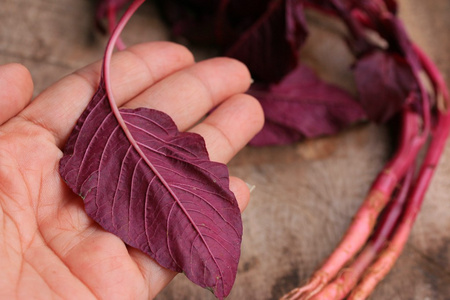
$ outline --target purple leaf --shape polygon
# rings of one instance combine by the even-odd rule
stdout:
[[[296,67],[298,60],[298,56],[299,48],[306,38],[307,34],[306,25],[303,12],[303,6],[300,2],[292,0],[277,0],[270,3],[267,9],[253,25],[243,33],[230,49],[224,55],[238,59],[245,63],[251,72],[253,77],[258,80],[264,82],[278,81],[287,73]]]
[[[132,146],[123,132],[109,106],[104,87],[101,86],[81,117],[67,143],[60,164],[60,173],[71,189],[84,199],[86,212],[106,230],[118,236],[126,243],[148,254],[164,267],[180,272],[185,272],[190,279],[201,286],[212,288],[217,297],[222,298],[228,294],[233,284],[239,259],[242,228],[240,213],[235,197],[229,189],[228,171],[225,165],[209,161],[203,138],[196,134],[179,132],[170,117],[159,111],[142,108],[132,110],[123,108],[120,112],[131,133],[153,165],[149,167]]]
[[[303,2],[294,0],[261,0],[257,1],[251,0],[217,0],[213,1],[201,0],[159,0],[160,7],[163,14],[172,26],[173,33],[177,36],[182,36],[193,42],[219,45],[223,51],[223,55],[235,58],[245,63],[250,70],[254,79],[266,83],[280,80],[284,75],[292,70],[297,66],[299,48],[303,43],[307,36],[306,22],[303,10]]]
[[[242,237],[242,224],[239,207],[235,197],[229,188],[228,168],[223,164],[210,161],[203,137],[193,133],[181,133],[169,116],[160,111],[144,108],[119,110],[112,96],[109,74],[110,63],[113,47],[127,21],[144,0],[138,0],[133,2],[114,31],[106,49],[99,88],[77,122],[64,150],[64,155],[60,162],[60,174],[72,190],[83,198],[87,214],[105,229],[121,238],[125,243],[142,251],[152,257],[162,266],[178,272],[184,272],[189,279],[200,286],[211,289],[217,297],[222,299],[229,294],[236,276]]]
[[[158,6],[163,17],[171,26],[172,34],[175,36],[182,36],[194,43],[211,45],[216,43],[215,28],[214,26],[219,5],[220,0],[209,0],[205,1],[191,0],[157,0]]]
[[[387,52],[375,51],[363,57],[357,61],[354,71],[360,101],[370,119],[379,122],[384,122],[388,120],[402,108],[411,92],[412,91],[418,91],[417,83],[409,65],[401,56]]]
[[[266,123],[262,131],[252,140],[251,144],[260,146],[274,144],[284,144],[299,140],[304,137],[309,138],[323,135],[336,133],[344,127],[355,122],[365,119],[365,114],[360,105],[345,91],[322,81],[306,66],[301,65],[285,77],[280,83],[272,85],[267,89],[251,89],[249,93],[258,98],[264,110],[266,118]]]
[[[224,48],[229,48],[239,37],[246,30],[263,14],[271,0],[261,0],[257,1],[249,0],[158,0],[158,5],[163,16],[171,26],[174,36],[182,36],[195,43],[211,45],[212,44],[219,45]]]

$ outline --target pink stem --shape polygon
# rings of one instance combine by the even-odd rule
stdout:
[[[317,298],[321,298],[319,292],[363,245],[373,228],[380,210],[385,206],[395,186],[413,164],[417,157],[418,152],[424,144],[430,133],[432,127],[431,120],[431,101],[419,75],[423,67],[437,87],[434,88],[444,94],[444,111],[448,106],[448,93],[445,84],[436,67],[420,49],[411,44],[412,50],[406,49],[405,57],[411,67],[418,86],[422,108],[422,113],[420,117],[413,112],[404,112],[404,120],[401,145],[395,155],[386,166],[373,185],[368,196],[358,211],[349,229],[336,249],[318,271],[314,273],[310,281],[306,286],[294,290],[283,298],[286,299],[309,299],[317,293]],[[386,218],[370,243],[361,254],[359,260],[353,268],[358,278],[375,257],[391,233],[401,211],[396,208]],[[347,24],[354,36],[358,38],[358,32],[351,29],[357,28],[352,24]],[[399,20],[395,25],[397,30],[404,31],[403,25]],[[370,19],[365,19],[362,25],[374,25],[369,23]],[[445,118],[440,116],[439,126],[447,125],[441,119]],[[351,277],[348,272],[344,271],[348,275],[342,275],[343,278]],[[331,2],[335,5],[340,4],[338,0]],[[419,131],[420,121],[424,122]],[[395,232],[406,232],[399,229]],[[435,152],[432,147],[429,152]],[[438,127],[438,131],[443,131]],[[424,188],[426,191],[427,183]],[[357,281],[356,276],[353,280]],[[445,140],[446,138],[437,138]]]
[[[371,189],[367,197],[357,212],[350,226],[337,247],[318,270],[313,274],[308,284],[301,288],[296,289],[286,295],[281,299],[300,299],[306,295],[307,298],[319,292],[364,245],[369,237],[374,227],[379,214],[389,200],[393,191],[399,182],[414,163],[415,159],[425,140],[417,135],[420,126],[419,121],[419,117],[414,113],[408,110],[404,110],[403,114],[401,139],[399,147],[395,155],[378,176]]]
[[[450,100],[449,92],[446,85],[445,81],[443,77],[436,66],[431,59],[427,56],[425,52],[417,46],[418,45],[413,44],[413,49],[417,55],[425,71],[430,78],[432,83],[435,87],[436,93],[442,93],[444,100],[448,103]]]
[[[385,244],[386,240],[391,236],[393,232],[395,227],[398,223],[400,217],[403,211],[406,200],[411,186],[415,168],[414,163],[407,173],[401,188],[397,195],[386,209],[384,213],[379,222],[380,225],[378,227],[375,231],[370,241],[368,246],[372,247],[377,254]]]
[[[336,279],[325,287],[321,292],[314,296],[311,300],[330,299],[343,299],[351,290],[356,284],[366,269],[372,262],[386,243],[395,226],[398,222],[400,216],[410,188],[414,172],[414,165],[408,171],[400,189],[390,204],[385,213],[380,221],[380,226],[374,234],[363,250],[349,267],[343,269]]]
[[[388,247],[383,253],[378,261],[370,268],[362,282],[354,292],[350,298],[359,299],[363,299],[370,294],[377,284],[390,270],[403,249],[419,210],[435,168],[445,146],[445,142],[449,134],[450,122],[450,112],[439,112],[437,125],[434,129],[434,137],[422,166],[420,174],[404,213],[404,216],[399,224],[394,236]],[[324,288],[314,299],[340,299],[346,296],[346,295],[357,282],[362,274],[384,245],[386,240],[392,233],[394,227],[401,213],[401,201],[390,206],[384,218],[380,222],[381,225],[375,233],[372,239],[365,248],[354,263],[347,269],[331,284]],[[448,109],[449,94],[443,78],[437,68],[421,49],[414,45],[414,50],[419,58],[421,64],[429,76],[435,87],[436,93],[442,93],[444,100],[444,107]]]
[[[335,252],[329,257],[321,269],[332,276],[336,274],[350,258],[354,256],[359,249],[363,246],[372,231],[379,214],[389,200],[390,196],[397,185],[400,179],[404,177],[406,172],[410,168],[423,144],[422,139],[417,139],[416,137],[419,119],[414,113],[405,110],[403,120],[402,139],[397,153],[380,174],[374,183],[368,196],[356,214],[353,221],[344,237],[341,241]]]
[[[434,135],[420,171],[418,178],[411,194],[404,213],[399,225],[394,234],[387,248],[382,253],[379,258],[368,271],[360,283],[352,293],[348,299],[365,299],[372,292],[375,287],[385,276],[391,269],[401,252],[407,240],[424,198],[425,193],[429,185],[437,164],[444,148],[450,131],[450,115],[448,112],[444,114],[439,112],[438,121]]]
[[[112,111],[123,131],[130,143],[133,147],[143,159],[155,174],[159,179],[160,177],[164,186],[169,186],[162,177],[161,177],[159,173],[154,167],[137,143],[127,126],[121,115],[114,98],[111,86],[110,77],[110,63],[115,44],[123,29],[131,17],[134,13],[146,0],[134,0],[124,14],[121,19],[118,23],[113,32],[107,45],[104,56],[103,65],[103,73],[106,91],[110,105]],[[167,190],[172,193],[171,189]]]

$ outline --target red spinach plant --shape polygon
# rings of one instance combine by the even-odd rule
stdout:
[[[242,235],[242,225],[239,208],[234,195],[229,189],[229,179],[227,167],[222,164],[210,161],[203,138],[199,135],[191,133],[180,133],[172,119],[162,112],[146,108],[130,109],[118,109],[113,96],[109,73],[111,56],[118,37],[128,19],[144,0],[133,2],[113,33],[105,51],[101,78],[98,90],[79,119],[65,146],[64,155],[60,162],[60,173],[71,189],[84,199],[86,212],[105,229],[120,237],[125,243],[146,253],[164,267],[179,272],[184,272],[188,278],[200,286],[212,289],[215,295],[221,299],[228,295],[234,282],[239,260]]]
[[[335,250],[315,273],[304,287],[298,288],[282,298],[287,299],[365,299],[392,267],[405,244],[446,141],[450,129],[449,94],[444,81],[437,68],[421,49],[410,40],[397,13],[398,8],[395,0],[182,0],[160,0],[159,4],[162,14],[171,25],[174,35],[181,35],[193,41],[218,47],[222,54],[239,59],[248,66],[255,81],[249,92],[260,100],[266,115],[266,122],[262,131],[253,139],[252,144],[257,146],[290,143],[306,138],[335,133],[345,126],[366,119],[381,123],[395,118],[401,120],[397,149],[391,159],[377,177],[348,230]],[[345,91],[321,80],[301,62],[298,51],[309,34],[304,13],[305,9],[316,10],[345,24],[348,34],[343,37],[355,59],[353,71],[358,93],[356,99]],[[425,89],[422,73],[432,83],[432,90]],[[426,154],[423,160],[418,160],[418,153],[423,149]],[[104,0],[104,4],[120,1]],[[431,141],[424,150],[427,139]]]

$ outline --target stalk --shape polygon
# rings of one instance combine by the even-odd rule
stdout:
[[[439,109],[443,111],[448,109],[450,98],[449,92],[446,85],[445,81],[443,77],[436,66],[428,56],[417,45],[413,44],[413,49],[418,57],[422,65],[424,70],[427,74],[429,78],[430,78],[438,98],[438,103]],[[439,96],[442,96],[441,104],[440,101]]]
[[[368,271],[360,283],[351,294],[349,299],[355,300],[366,299],[370,294],[378,283],[382,280],[391,269],[402,251],[410,233],[415,220],[423,202],[424,196],[443,150],[450,131],[450,112],[441,113],[441,111],[438,116],[438,121],[434,135],[417,180],[411,194],[401,221],[390,242],[388,247],[383,251],[378,259]]]
[[[336,279],[325,287],[322,291],[313,297],[314,300],[325,299],[342,299],[347,295],[360,279],[363,274],[385,245],[395,226],[398,222],[408,195],[411,185],[414,172],[414,164],[408,171],[402,183],[401,187],[396,194],[394,198],[390,203],[380,221],[380,225],[372,237],[363,250],[349,267],[343,269]]]
[[[395,155],[378,176],[366,198],[357,212],[350,226],[337,247],[334,251],[317,271],[312,276],[308,284],[302,287],[293,290],[281,298],[283,300],[309,299],[322,290],[330,280],[334,278],[342,268],[364,245],[371,234],[379,215],[389,200],[395,188],[401,179],[405,177],[407,170],[411,168],[419,151],[425,140],[416,134],[420,129],[420,120],[416,113],[404,109],[403,114],[401,138],[400,145]]]

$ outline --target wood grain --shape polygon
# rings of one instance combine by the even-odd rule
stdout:
[[[252,201],[244,215],[244,239],[238,277],[229,299],[276,299],[292,288],[306,281],[308,277],[337,244],[377,173],[388,158],[391,150],[389,137],[385,128],[367,124],[353,127],[338,135],[289,146],[256,149],[247,147],[230,164],[231,173],[257,186],[252,195]],[[93,22],[94,0],[0,0],[0,63],[19,62],[30,68],[35,84],[35,95],[63,76],[91,62],[101,58],[106,39],[95,30]],[[405,250],[393,270],[376,290],[370,299],[450,299],[450,146],[447,146]],[[436,61],[448,81],[450,81],[450,0],[401,0],[400,5],[401,17],[414,40]],[[124,40],[129,44],[145,41],[169,39],[168,31],[150,4],[144,6],[125,30]],[[214,299],[209,292],[196,287],[180,275],[159,295],[157,299]],[[338,66],[345,58],[334,54],[323,68],[335,62]],[[208,56],[208,52],[193,49],[198,59]],[[351,88],[351,78],[343,76],[342,85]]]

